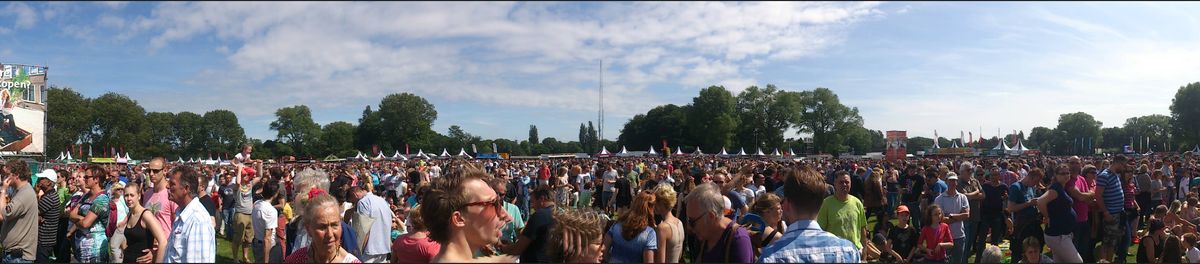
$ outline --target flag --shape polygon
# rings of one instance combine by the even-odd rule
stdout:
[[[472,144],[472,153],[478,153],[477,149],[476,144]]]
[[[968,132],[968,135],[971,145],[974,145],[975,141],[975,139],[972,132]]]
[[[492,152],[495,153],[499,153],[499,151],[496,143],[494,141],[492,144]]]
[[[406,155],[410,155],[409,145],[407,144],[405,144],[405,153]]]

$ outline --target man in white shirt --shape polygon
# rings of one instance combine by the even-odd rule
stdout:
[[[388,261],[387,254],[391,252],[392,241],[390,235],[392,219],[393,215],[387,202],[382,198],[371,193],[360,187],[353,187],[351,192],[357,208],[357,213],[367,216],[374,220],[366,233],[359,236],[365,236],[364,241],[366,242],[362,250],[362,256],[360,259],[365,263],[385,263]]]
[[[174,203],[186,205],[176,215],[172,230],[167,243],[167,251],[162,260],[167,263],[214,263],[216,259],[216,235],[212,219],[198,199],[199,185],[199,172],[192,167],[185,165],[174,169],[170,174],[169,187],[169,197]]]
[[[252,222],[254,237],[252,245],[256,263],[272,263],[281,262],[283,258],[281,247],[278,242],[274,239],[278,225],[278,214],[277,209],[270,203],[275,199],[278,194],[278,184],[264,184],[261,192],[263,199],[257,201],[253,207],[253,214]]]

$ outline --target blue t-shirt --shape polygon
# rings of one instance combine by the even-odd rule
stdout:
[[[1019,181],[1013,183],[1009,189],[1009,201],[1010,201],[1016,204],[1022,204],[1030,201],[1036,197],[1036,189],[1032,186],[1027,186]],[[1036,207],[1031,206],[1014,213],[1014,221],[1031,219],[1036,216]]]
[[[643,252],[646,250],[658,250],[657,235],[654,229],[648,226],[640,233],[631,240],[626,240],[622,234],[622,224],[616,223],[609,229],[608,234],[611,238],[612,242],[608,253],[611,263],[644,263]]]
[[[943,180],[939,179],[933,185],[928,187],[928,191],[926,192],[927,198],[929,203],[932,203],[936,197],[940,196],[943,193],[948,189],[948,186]]]
[[[1047,205],[1049,223],[1046,224],[1045,234],[1051,236],[1058,236],[1072,233],[1076,221],[1076,214],[1073,205],[1073,200],[1065,190],[1063,186],[1056,182],[1051,185],[1050,189],[1057,193],[1057,197]]]

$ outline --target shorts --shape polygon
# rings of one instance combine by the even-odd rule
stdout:
[[[1107,247],[1114,247],[1118,245],[1125,234],[1123,222],[1123,218],[1124,212],[1120,213],[1112,214],[1113,221],[1103,221],[1103,245]]]
[[[249,214],[235,213],[234,220],[235,218],[235,226],[234,230],[238,232],[241,242],[247,245],[253,241],[254,236],[253,231],[253,227],[251,217]]]

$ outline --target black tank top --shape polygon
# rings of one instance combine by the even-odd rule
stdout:
[[[154,237],[150,231],[142,226],[142,223],[145,213],[150,210],[143,210],[142,214],[140,214],[134,226],[130,228],[126,228],[125,233],[127,246],[123,254],[125,256],[122,263],[136,263],[137,258],[145,255],[142,251],[150,248],[153,244]]]

